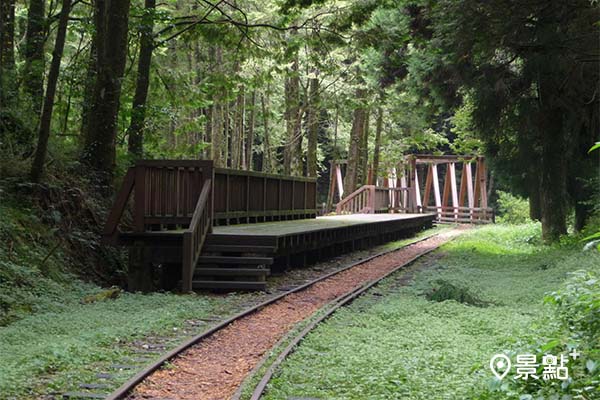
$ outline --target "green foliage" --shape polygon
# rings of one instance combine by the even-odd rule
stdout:
[[[571,273],[570,277],[560,290],[550,293],[545,297],[544,302],[553,307],[553,313],[546,320],[548,340],[537,340],[523,346],[517,353],[535,354],[540,361],[545,354],[559,355],[563,354],[568,360],[569,379],[565,381],[555,380],[530,380],[526,381],[509,379],[503,384],[492,385],[492,390],[522,399],[526,398],[545,399],[562,398],[566,397],[588,399],[594,398],[600,391],[600,270],[597,266],[592,270],[582,270]],[[581,355],[575,359],[567,355],[575,350]],[[543,367],[537,372],[541,375]]]
[[[521,224],[530,222],[529,213],[529,202],[525,199],[514,195],[508,192],[501,191],[497,191],[498,197],[497,201],[498,213],[497,222],[511,224]]]
[[[484,306],[487,304],[479,299],[477,295],[473,294],[469,288],[464,286],[460,286],[454,283],[441,279],[439,279],[433,282],[432,288],[424,294],[428,300],[432,301],[441,302],[451,300],[467,305],[478,306]]]
[[[0,154],[4,160],[14,155],[23,155],[32,152],[32,140],[33,136],[32,127],[23,121],[24,116],[17,112],[12,108],[3,107],[0,111]],[[9,163],[1,162],[0,167],[1,176],[9,176],[10,167]]]
[[[43,310],[53,310],[62,309],[62,304],[61,296],[66,284],[72,277],[66,274],[61,264],[64,260],[59,252],[48,258],[48,252],[57,244],[52,230],[43,225],[39,219],[26,208],[16,209],[1,203],[0,208],[0,219],[2,223],[0,230],[0,327],[28,315]],[[80,287],[72,289],[81,292],[84,288]]]
[[[81,276],[92,277],[105,274],[115,281],[120,272],[112,270],[110,254],[97,244],[98,234],[88,231],[86,219],[98,211],[90,207],[89,203],[99,201],[91,195],[84,196],[88,204],[81,206],[80,191],[72,188],[84,186],[80,181],[67,191],[68,181],[44,185],[15,184],[2,180],[0,184],[0,296],[0,353],[2,357],[0,368],[0,398],[42,398],[54,392],[81,390],[77,384],[96,381],[95,373],[111,371],[109,365],[140,357],[132,352],[132,343],[149,335],[164,337],[172,348],[196,331],[185,321],[231,314],[254,300],[254,294],[233,295],[216,298],[159,293],[148,295],[124,293],[116,287],[104,289],[93,283],[81,281]],[[117,378],[109,383],[113,389],[137,371],[133,370],[120,373],[114,372]],[[38,196],[29,196],[24,193],[34,189],[38,191]],[[98,266],[93,265],[96,258],[104,261]],[[200,322],[199,330],[205,328]],[[66,192],[70,197],[62,196]]]
[[[113,390],[137,371],[128,371],[119,373],[110,369],[111,364],[125,363],[127,359],[140,358],[134,351],[133,342],[153,343],[164,337],[169,347],[174,347],[196,332],[186,321],[232,314],[253,298],[251,294],[214,297],[191,295],[184,296],[165,293],[156,293],[148,295],[124,293],[117,299],[107,299],[87,304],[81,301],[87,296],[102,293],[100,288],[90,285],[84,291],[76,290],[77,286],[62,286],[62,292],[56,294],[56,307],[46,309],[0,329],[0,352],[3,356],[0,368],[0,398],[40,398],[52,392],[69,390],[80,391],[77,384],[96,381],[95,374],[102,372],[110,372],[116,374],[116,380],[107,382]],[[156,339],[143,339],[152,335]],[[205,329],[201,322],[198,329]]]
[[[595,233],[594,233],[585,237],[581,240],[590,241],[586,247],[590,247],[595,245],[599,252],[600,250],[600,177],[595,177],[588,183],[592,186],[592,190],[594,193],[593,198],[591,204],[593,208],[594,216],[591,222],[588,223],[587,229],[588,231],[592,225],[595,229]],[[598,142],[590,148],[589,153],[594,151],[600,149],[600,142]]]
[[[588,346],[587,350],[590,350],[589,357],[593,359],[600,356],[600,271],[577,271],[571,274],[571,277],[562,290],[552,293],[546,297],[546,302],[556,306],[557,314],[561,323],[561,327],[570,339],[580,341]]]
[[[600,254],[581,253],[579,249],[540,246],[540,225],[532,223],[518,226],[498,225],[480,228],[445,246],[443,250],[444,257],[425,270],[417,264],[410,286],[399,286],[396,280],[405,280],[402,275],[391,278],[336,314],[316,329],[284,364],[272,381],[266,398],[310,397],[333,399],[519,399],[519,395],[506,391],[490,391],[496,383],[488,367],[491,357],[496,353],[524,348],[537,340],[546,342],[550,340],[559,321],[554,319],[552,311],[543,301],[545,294],[558,288],[568,272],[578,270],[597,271],[600,264]],[[475,307],[455,301],[429,301],[423,296],[438,279],[450,283],[452,287],[465,288],[489,306]]]
[[[463,99],[463,105],[456,110],[452,119],[453,126],[451,132],[456,135],[451,145],[451,148],[455,154],[483,154],[483,144],[480,138],[481,136],[477,129],[473,120],[473,114],[475,106],[469,96],[465,96]]]

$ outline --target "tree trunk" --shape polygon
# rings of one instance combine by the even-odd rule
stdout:
[[[45,0],[30,0],[29,4],[27,22],[27,29],[24,50],[25,65],[23,74],[25,91],[27,92],[30,98],[32,110],[38,118],[41,113],[42,103],[44,95],[44,82],[45,62],[44,53],[45,31]]]
[[[240,169],[241,165],[241,160],[244,125],[243,121],[244,109],[244,91],[242,86],[233,105],[233,118],[231,132],[231,167],[235,169]]]
[[[261,95],[261,104],[263,120],[264,135],[263,136],[263,149],[262,172],[274,172],[275,170],[273,166],[273,159],[271,149],[270,139],[269,124],[269,112],[267,108],[267,103],[263,92]]]
[[[545,122],[541,126],[544,137],[542,141],[542,150],[540,174],[540,196],[542,231],[542,237],[547,242],[554,241],[567,232],[566,221],[566,161],[564,152],[562,126],[562,114],[558,108],[550,112],[546,112],[543,118]]]
[[[153,39],[155,0],[145,0],[145,8],[141,27],[140,50],[139,56],[135,94],[133,99],[131,120],[128,132],[128,151],[135,159],[142,158],[143,154],[143,139],[146,110],[146,104],[150,81],[150,74],[152,55],[154,43]]]
[[[383,108],[379,105],[378,110],[376,125],[376,133],[374,149],[373,156],[373,175],[372,180],[373,180],[372,184],[377,185],[378,174],[379,170],[380,158],[381,138],[383,127]]]
[[[359,157],[360,159],[359,170],[358,174],[359,176],[358,181],[360,185],[364,185],[368,183],[368,142],[369,130],[370,110],[367,108],[365,112],[364,121],[364,126],[360,143]]]
[[[117,126],[122,80],[126,64],[129,8],[130,8],[130,0],[96,0],[95,22],[97,35],[97,76],[94,91],[94,96],[89,125],[89,132],[83,152],[82,160],[94,170],[101,174],[101,183],[110,183],[115,164]]]
[[[360,156],[361,140],[363,137],[363,132],[365,125],[365,109],[362,104],[358,104],[354,110],[353,115],[353,120],[351,132],[347,163],[346,175],[344,185],[344,192],[346,196],[356,190],[358,181],[358,173],[360,166]],[[356,89],[356,100],[360,102],[364,99],[366,93],[365,89]]]
[[[227,153],[223,154],[223,147],[227,148],[227,136],[225,132],[225,122],[228,117],[225,113],[225,109],[226,95],[224,87],[217,86],[213,95],[212,135],[211,142],[211,153],[216,167],[227,167]],[[218,45],[212,47],[210,55],[212,64],[215,66],[215,73],[219,75],[223,74],[223,49]]]
[[[54,101],[62,57],[65,43],[71,5],[71,0],[63,0],[60,14],[58,27],[51,65],[48,77],[48,83],[42,112],[40,120],[39,137],[34,160],[32,164],[31,175],[32,182],[39,182],[43,173],[51,125]]]
[[[529,196],[529,216],[531,220],[537,221],[541,221],[541,206],[540,202],[541,202],[540,196],[539,183],[534,185],[531,190]]]
[[[90,116],[92,108],[92,104],[94,97],[94,90],[97,74],[97,34],[94,32],[90,46],[90,50],[83,95],[81,130],[79,148],[82,152],[90,132],[89,127]]]
[[[538,54],[537,58],[531,61],[538,79],[538,121],[537,126],[541,141],[541,148],[539,173],[540,177],[540,203],[543,241],[550,242],[558,240],[560,236],[567,233],[566,217],[567,211],[567,145],[566,136],[573,133],[565,132],[563,108],[561,104],[564,100],[561,84],[558,79],[564,72],[557,61],[562,57],[561,50],[553,46]],[[536,33],[542,43],[555,43],[563,38],[561,32],[556,29],[556,23],[553,17],[542,15],[537,23]]]
[[[333,160],[337,161],[339,159],[340,153],[339,149],[338,148],[338,138],[339,116],[339,106],[336,102],[335,112],[334,123],[334,134],[333,149],[332,154]]]
[[[594,209],[594,203],[589,199],[594,199],[595,193],[590,183],[598,173],[598,158],[588,154],[587,151],[593,143],[593,138],[591,143],[585,143],[588,141],[582,140],[582,146],[574,151],[582,153],[570,158],[570,163],[568,175],[570,176],[567,186],[568,193],[575,211],[574,228],[577,233],[583,230],[588,222],[589,218],[593,213]]]
[[[219,96],[215,96],[215,99],[213,105],[212,127],[211,148],[211,156],[214,162],[215,167],[220,167],[224,166],[222,159],[221,153],[222,147],[221,141],[223,136],[223,107]]]
[[[307,120],[308,130],[307,141],[307,176],[312,177],[317,177],[318,168],[317,151],[318,134],[319,124],[319,115],[320,111],[319,102],[319,82],[317,78],[311,78],[309,84],[309,102]]]
[[[221,142],[222,146],[221,152],[223,159],[223,163],[225,167],[231,167],[231,157],[230,153],[231,147],[231,125],[230,106],[230,102],[226,100],[223,106],[223,137]],[[227,100],[228,96],[226,93],[225,97]]]
[[[248,131],[246,145],[246,157],[245,155],[246,163],[246,170],[254,170],[253,155],[254,136],[256,113],[256,92],[255,88],[252,92],[250,112],[248,124]]]
[[[207,144],[212,142],[212,124],[213,124],[212,120],[214,112],[214,104],[211,105],[204,109],[204,114],[206,118],[204,134],[204,137],[202,145],[203,150],[201,151],[200,158],[203,159],[210,159],[210,147],[207,146]]]
[[[238,134],[238,144],[236,150],[238,154],[239,164],[237,169],[245,169],[245,135],[246,125],[245,121],[246,109],[246,100],[244,87],[242,86],[241,92],[238,98],[238,112],[237,116],[238,120],[237,124]]]
[[[14,102],[15,88],[14,80],[15,76],[14,36],[15,20],[15,0],[1,0],[0,3],[0,109],[9,104]]]
[[[300,155],[297,151],[301,148],[302,140],[299,120],[300,116],[300,102],[299,93],[300,85],[298,73],[299,63],[297,51],[296,51],[292,65],[291,70],[286,78],[285,85],[285,89],[286,109],[285,113],[286,127],[286,138],[284,150],[284,163],[283,167],[285,175],[290,175],[297,172],[299,163]]]

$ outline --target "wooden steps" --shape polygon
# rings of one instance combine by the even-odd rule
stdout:
[[[260,268],[208,268],[203,267],[195,269],[195,276],[260,276],[264,277],[270,275],[270,269]]]
[[[193,280],[192,283],[192,287],[194,290],[209,289],[216,289],[239,290],[266,290],[266,282],[254,281],[226,281],[204,280]]]
[[[204,256],[204,255],[199,257],[198,262],[199,265],[208,264],[246,265],[269,265],[273,264],[273,258],[269,257],[240,256],[211,256],[213,255]]]
[[[203,252],[218,253],[247,253],[268,254],[272,254],[276,252],[276,247],[272,246],[263,246],[241,245],[235,245],[213,244],[206,244],[203,248]]]
[[[233,239],[229,236],[226,240],[218,235],[208,234],[196,267],[192,286],[194,290],[209,289],[244,290],[266,290],[266,278],[270,273],[268,266],[273,264],[276,251],[276,245],[271,238],[254,235],[242,235]]]

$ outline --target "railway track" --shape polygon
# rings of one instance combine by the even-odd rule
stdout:
[[[261,376],[260,380],[253,390],[250,400],[260,400],[265,392],[270,381],[276,371],[288,356],[292,354],[303,339],[323,322],[330,317],[341,308],[348,305],[363,294],[387,278],[404,268],[437,249],[437,247],[428,250],[404,262],[389,272],[377,279],[360,286],[348,293],[338,297],[322,309],[320,315],[312,321],[297,334],[290,337],[286,337],[281,340],[279,344],[283,344],[284,340],[287,344],[282,351],[278,353],[275,359]],[[265,357],[261,363],[257,365],[245,382],[250,381],[253,376],[258,376],[259,371],[264,367],[270,357]],[[239,400],[243,398],[244,383],[230,400]]]
[[[138,399],[150,397],[197,399],[209,399],[240,398],[242,383],[265,363],[268,350],[285,338],[295,324],[314,316],[316,312],[326,310],[292,339],[266,371],[252,394],[252,399],[259,399],[276,369],[311,330],[341,307],[347,304],[390,275],[436,249],[461,233],[461,229],[453,229],[422,238],[400,248],[384,251],[343,267],[272,298],[237,314],[187,341],[164,355],[141,371],[108,396],[106,400]],[[262,322],[269,320],[281,326],[265,331],[274,335],[271,341],[262,340],[259,344],[262,348],[253,350],[253,354],[244,361],[245,353],[228,355],[235,364],[230,370],[223,366],[226,362],[210,356],[211,352],[219,351],[219,346],[228,343],[228,338],[255,331],[251,328],[252,318]],[[219,381],[218,372],[223,372],[230,381],[219,392],[205,393],[203,389],[215,389]],[[280,309],[288,319],[270,316],[269,312]],[[175,365],[175,371],[160,369],[170,361]],[[211,383],[205,381],[211,379],[210,373],[215,367],[224,369],[213,374]],[[177,388],[188,383],[201,391],[196,393],[191,386]],[[374,268],[375,261],[384,267]],[[195,365],[206,371],[196,370]],[[243,367],[238,370],[241,359]],[[181,375],[189,375],[186,379]]]

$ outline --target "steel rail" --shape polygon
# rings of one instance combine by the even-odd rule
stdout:
[[[419,239],[400,247],[384,251],[354,262],[290,290],[284,292],[247,309],[225,320],[203,332],[189,339],[175,348],[169,351],[153,362],[124,383],[117,389],[106,397],[105,400],[120,400],[125,399],[130,392],[146,378],[165,364],[189,348],[199,343],[203,340],[220,330],[226,327],[237,320],[254,313],[265,307],[270,305],[291,294],[302,291],[317,283],[327,279],[333,276],[379,257],[404,249],[437,236],[445,232],[439,232]],[[340,296],[343,297],[349,295],[347,294]],[[423,253],[423,255],[433,250]]]
[[[269,367],[252,393],[250,400],[259,400],[264,393],[269,382],[277,369],[294,350],[303,339],[321,323],[330,317],[339,309],[349,304],[364,293],[395,273],[413,263],[422,257],[438,249],[439,245],[433,248],[425,251],[396,266],[391,270],[382,276],[356,288],[350,292],[340,296],[324,307],[327,311],[309,324],[297,335],[288,344]],[[241,386],[231,400],[240,400],[243,389]],[[265,364],[267,356],[251,373],[250,376]],[[331,308],[327,308],[330,304]]]

